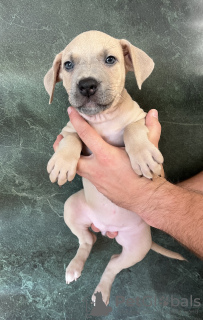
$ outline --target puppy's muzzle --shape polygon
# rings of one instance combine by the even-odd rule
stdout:
[[[79,92],[84,96],[89,98],[90,96],[94,95],[97,90],[98,86],[98,82],[93,78],[89,77],[90,78],[86,78],[79,81],[78,86]]]

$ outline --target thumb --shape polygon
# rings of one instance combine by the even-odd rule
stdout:
[[[102,148],[106,146],[107,146],[107,144],[97,132],[84,120],[74,108],[70,107],[69,106],[68,111],[69,117],[72,124],[81,139],[84,143],[95,155],[100,154]]]
[[[161,126],[158,120],[158,111],[155,109],[151,109],[148,113],[146,117],[146,125],[149,131],[148,136],[149,140],[158,148],[158,144],[160,139],[161,131]]]

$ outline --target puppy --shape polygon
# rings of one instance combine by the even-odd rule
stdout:
[[[126,73],[133,70],[139,89],[141,89],[142,84],[150,75],[154,67],[153,61],[146,53],[134,46],[126,40],[119,40],[99,31],[89,31],[81,34],[72,40],[63,51],[56,55],[52,67],[45,76],[44,84],[52,102],[54,90],[56,82],[62,81],[69,96],[69,102],[103,138],[107,142],[115,146],[124,147],[129,156],[132,167],[137,174],[151,179],[153,174],[160,175],[163,158],[160,152],[148,139],[148,130],[145,124],[145,113],[136,102],[131,99],[124,86]],[[103,301],[108,305],[111,287],[116,275],[123,269],[131,266],[142,260],[150,249],[157,251],[169,257],[184,260],[182,256],[160,247],[152,242],[150,227],[135,212],[131,212],[115,205],[100,193],[87,179],[83,179],[84,188],[72,196],[66,201],[64,211],[64,218],[67,225],[79,240],[79,248],[75,256],[69,264],[66,270],[66,282],[69,283],[79,278],[97,236],[89,230],[90,225],[94,231],[100,230],[104,236],[108,232],[117,232],[116,240],[122,247],[122,253],[112,256],[94,292],[101,292]],[[50,160],[47,167],[51,182],[58,181],[58,185],[62,185],[67,181],[73,180],[82,148],[82,143],[71,123],[69,122],[61,133],[63,137],[57,150]],[[95,293],[91,298],[95,302]]]

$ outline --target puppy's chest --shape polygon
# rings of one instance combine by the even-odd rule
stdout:
[[[124,147],[124,143],[123,139],[124,129],[117,130],[113,130],[111,127],[107,128],[106,127],[104,131],[103,128],[100,128],[96,127],[96,129],[93,125],[94,128],[103,139],[103,140],[112,145],[118,147]],[[83,154],[88,155],[92,154],[91,153],[91,151],[85,146],[83,146]]]
[[[100,134],[105,141],[110,144],[117,147],[123,147],[124,145],[123,137],[124,129],[117,131],[112,132],[114,131],[109,130],[109,133],[108,131],[103,134],[102,133]]]
[[[93,124],[92,126],[103,139],[108,143],[114,146],[120,147],[124,146],[123,136],[124,132],[124,126],[119,124],[114,124],[113,121],[111,122],[112,121],[100,124]]]

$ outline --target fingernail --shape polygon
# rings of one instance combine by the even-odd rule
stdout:
[[[70,115],[72,111],[72,108],[70,106],[68,109],[68,114]]]
[[[152,114],[152,116],[156,118],[157,120],[158,118],[158,111],[155,109],[153,109]]]

